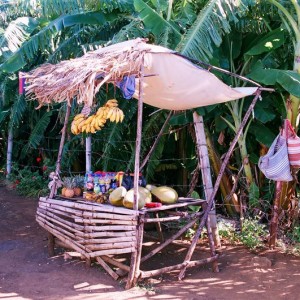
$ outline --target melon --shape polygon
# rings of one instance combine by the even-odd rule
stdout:
[[[147,184],[146,186],[146,190],[147,189],[150,191],[154,189],[155,187],[156,189],[156,186],[149,184]]]
[[[178,193],[172,188],[166,186],[162,186],[160,187],[154,188],[151,192],[154,197],[155,200],[162,203],[163,204],[173,204],[177,202],[178,198]]]
[[[138,209],[140,209],[144,207],[146,203],[147,203],[151,202],[152,198],[152,196],[150,192],[145,188],[141,187],[138,187],[138,193],[137,197],[138,201]],[[123,200],[123,204],[126,208],[133,209],[134,197],[134,189],[130,189],[126,194]]]
[[[112,205],[117,206],[123,206],[123,199],[127,192],[126,188],[122,186],[113,190],[109,196],[109,201]]]

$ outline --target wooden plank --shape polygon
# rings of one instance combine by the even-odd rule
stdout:
[[[173,265],[171,266],[158,269],[154,270],[146,271],[142,271],[140,275],[141,275],[141,278],[144,278],[153,277],[163,273],[170,272],[176,270],[180,270],[184,265],[187,269],[189,267],[193,267],[202,265],[216,261],[219,255],[217,254],[213,257],[212,257],[205,259],[193,261],[184,262],[180,264]]]
[[[161,250],[169,244],[174,240],[180,236],[187,230],[194,225],[197,220],[195,219],[190,222],[183,227],[172,236],[163,243],[159,245],[159,246],[148,253],[148,254],[141,258],[141,262],[143,262],[150,258]]]
[[[89,257],[94,257],[106,255],[113,255],[118,254],[131,253],[135,251],[135,248],[133,247],[128,247],[130,248],[118,249],[111,249],[98,251],[88,254],[91,256]]]
[[[64,212],[68,212],[73,214],[76,216],[86,218],[86,217],[91,218],[103,219],[122,220],[137,220],[137,216],[135,215],[124,215],[113,213],[103,213],[89,212],[81,209],[77,209],[66,207],[61,205],[44,202],[39,202],[39,206],[44,208],[47,207],[58,210]]]
[[[113,232],[96,232],[86,233],[82,233],[83,238],[87,239],[88,238],[106,237],[121,237],[130,236],[134,236],[136,235],[136,231],[135,230],[133,231],[129,231],[117,232],[119,231]]]
[[[108,224],[125,225],[137,225],[137,221],[129,220],[119,220],[101,219],[87,219],[83,218],[75,217],[74,220],[76,223],[91,224],[98,224],[96,223],[104,224]]]
[[[109,249],[119,249],[133,247],[135,243],[135,241],[132,241],[128,242],[115,243],[97,244],[86,244],[85,246],[92,251],[104,250]]]
[[[105,256],[101,256],[101,257],[104,261],[109,263],[117,267],[118,267],[123,270],[129,272],[130,268],[130,267],[110,257],[103,255]]]
[[[102,258],[98,257],[96,257],[97,262],[101,265],[108,274],[112,276],[110,277],[113,277],[114,280],[117,280],[119,277],[119,275],[114,272],[104,261]]]
[[[83,244],[105,244],[117,242],[127,242],[134,241],[136,240],[135,236],[127,236],[129,237],[119,236],[121,237],[116,237],[104,239],[82,239],[77,241]]]
[[[139,211],[136,211],[129,209],[118,207],[113,206],[105,204],[90,203],[86,202],[87,203],[79,202],[75,202],[58,200],[47,198],[49,199],[45,200],[42,198],[40,198],[40,201],[45,203],[49,203],[58,205],[72,208],[76,208],[89,211],[102,212],[109,212],[124,215],[140,215]]]

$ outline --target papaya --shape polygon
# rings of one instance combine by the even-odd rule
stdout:
[[[160,186],[162,187],[158,187],[151,190],[151,192],[154,197],[154,201],[159,202],[163,204],[173,204],[177,202],[178,198],[178,193],[172,188],[165,186]]]
[[[152,198],[151,192],[147,190],[148,189],[142,187],[138,187],[138,193],[137,197],[138,203],[138,209],[140,209],[144,207],[146,203],[147,203],[151,202]],[[134,197],[134,190],[132,187],[126,194],[123,200],[123,204],[126,208],[133,209]]]
[[[112,191],[110,195],[109,196],[109,200],[110,204],[114,205],[115,206],[123,206],[123,199],[127,192],[126,188],[122,186],[121,186]]]

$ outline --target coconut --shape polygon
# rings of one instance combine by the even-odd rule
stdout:
[[[144,207],[146,203],[151,202],[152,197],[150,192],[145,188],[141,187],[138,187],[138,193],[137,197],[138,203],[138,209],[140,209]],[[126,208],[133,209],[134,199],[134,189],[130,189],[126,194],[123,200],[123,204]]]
[[[162,186],[160,187],[154,188],[151,192],[154,197],[156,201],[160,202],[163,204],[171,204],[175,203],[178,199],[178,195],[176,191],[172,188],[166,186]]]
[[[126,188],[122,186],[121,186],[112,191],[110,195],[109,196],[109,201],[112,205],[117,206],[123,206],[123,199],[127,192]]]

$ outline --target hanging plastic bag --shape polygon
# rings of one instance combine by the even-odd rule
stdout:
[[[273,142],[266,155],[259,158],[258,166],[264,175],[269,179],[276,181],[292,181],[293,179],[291,174],[289,158],[288,156],[287,141],[285,137],[279,134]]]
[[[284,130],[282,133],[287,139],[287,147],[289,160],[291,167],[296,168],[300,168],[300,137],[298,137],[289,120],[286,119],[284,123]]]

